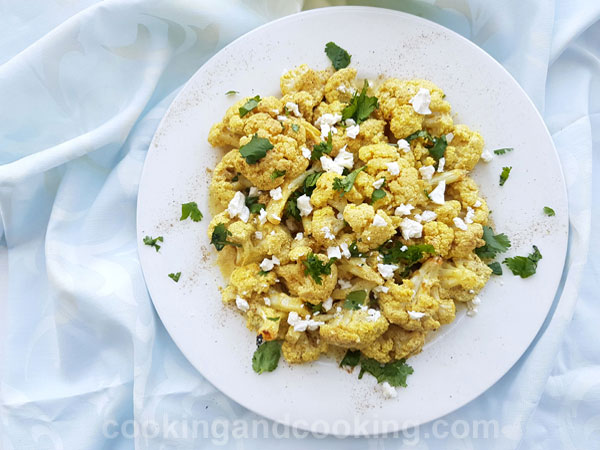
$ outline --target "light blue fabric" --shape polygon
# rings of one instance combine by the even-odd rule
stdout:
[[[591,220],[598,221],[599,182],[591,178],[600,153],[600,3],[595,0],[529,1],[444,0],[355,2],[404,10],[429,18],[466,36],[489,52],[515,76],[542,112],[560,153],[569,190],[571,235],[568,259],[559,299],[535,342],[515,367],[484,395],[444,419],[449,422],[497,419],[500,431],[487,441],[473,436],[436,438],[431,424],[398,438],[347,439],[325,438],[236,440],[215,426],[211,437],[193,439],[168,423],[220,418],[250,420],[257,417],[216,391],[184,359],[156,317],[143,282],[136,250],[135,215],[137,189],[144,158],[155,128],[182,84],[213,54],[236,37],[261,24],[304,8],[353,3],[342,1],[205,1],[165,0],[110,1],[10,0],[0,3],[0,228],[1,441],[5,449],[194,449],[223,444],[225,448],[302,448],[314,443],[332,448],[505,449],[600,449],[600,367],[598,290],[600,242],[595,235],[589,243]],[[134,418],[137,424],[156,423],[160,429],[137,433],[126,423]]]

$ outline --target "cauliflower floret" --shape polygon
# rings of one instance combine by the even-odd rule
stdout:
[[[280,81],[281,94],[286,95],[304,91],[308,93],[313,97],[315,104],[322,101],[326,83],[331,73],[330,71],[316,71],[310,68],[305,64],[303,64],[287,72],[282,75]]]
[[[336,235],[344,228],[344,222],[336,217],[334,210],[329,206],[328,206],[313,211],[313,218],[311,224],[311,234],[317,243],[326,247],[337,245]]]
[[[317,304],[326,300],[331,294],[337,283],[337,268],[335,264],[331,265],[331,275],[321,275],[321,284],[319,284],[309,275],[305,273],[305,266],[302,259],[295,263],[278,266],[275,270],[278,276],[282,278],[287,289],[292,296],[298,297],[303,301],[313,304]],[[327,258],[323,255],[316,255],[322,262],[327,262]]]
[[[319,177],[315,188],[311,196],[311,204],[316,208],[321,208],[326,205],[332,206],[340,211],[344,209],[348,200],[354,200],[358,202],[362,202],[362,197],[354,187],[347,193],[343,196],[341,196],[339,191],[333,189],[334,179],[340,177],[336,172],[325,172]],[[360,172],[356,179],[355,184],[361,176],[362,172]]]
[[[380,210],[375,214],[374,208],[370,205],[364,203],[359,205],[350,204],[344,209],[343,216],[345,220],[356,234],[358,238],[357,245],[359,251],[364,252],[378,247],[384,243],[393,236],[396,232],[395,228],[391,219],[384,211]]]
[[[294,103],[298,106],[299,111],[304,119],[312,124],[313,118],[313,109],[319,103],[315,99],[310,93],[306,92],[293,92],[293,93],[286,95],[285,94],[281,100],[284,106],[289,102]],[[316,140],[320,134],[317,129],[317,133],[314,137]]]
[[[477,223],[473,223],[471,224],[466,224],[467,230],[462,230],[458,228],[454,227],[454,239],[452,247],[448,255],[453,258],[468,258],[476,248],[485,245],[485,241],[482,239],[483,233],[483,228],[481,224]]]
[[[356,92],[355,83],[356,73],[356,69],[350,68],[343,68],[334,73],[327,81],[325,88],[325,97],[328,103],[332,103],[338,101],[348,104],[354,92]]]
[[[451,169],[463,169],[469,171],[473,170],[480,158],[484,147],[484,141],[481,135],[477,132],[471,130],[465,125],[460,124],[455,126],[452,132],[454,136],[451,142],[446,149],[445,154],[446,164],[446,168]]]
[[[419,269],[415,271],[411,279],[404,279],[401,285],[392,284],[387,293],[383,292],[379,294],[379,303],[383,313],[390,322],[398,325],[407,330],[419,330],[424,331],[435,330],[442,324],[449,323],[454,319],[455,309],[454,302],[450,299],[440,297],[438,276],[442,261],[438,256],[426,261]]]
[[[309,312],[300,298],[296,297],[290,296],[274,288],[273,288],[268,291],[268,295],[267,297],[272,308],[278,311],[288,312],[295,312],[300,316],[305,317]]]
[[[344,309],[331,320],[320,327],[320,334],[323,340],[331,344],[346,348],[354,348],[371,344],[388,329],[389,323],[381,314],[376,320],[373,320],[366,309],[354,310],[346,310]]]
[[[359,347],[364,356],[374,359],[381,363],[388,363],[400,359],[409,357],[419,353],[424,345],[425,333],[421,331],[408,331],[394,324],[390,324],[388,330],[370,345]]]
[[[318,332],[300,332],[294,331],[293,327],[289,327],[282,346],[282,353],[285,360],[289,363],[304,363],[317,360],[321,354],[326,353],[328,349],[328,344],[324,340],[319,338]]]
[[[447,186],[447,194],[452,198],[461,202],[462,206],[465,210],[467,206],[472,206],[480,199],[479,194],[479,188],[473,179],[469,177],[464,177],[463,179]]]
[[[435,249],[436,253],[443,257],[446,257],[450,250],[454,239],[454,230],[443,222],[436,221],[432,221],[423,225],[423,235],[425,243],[432,245]]]
[[[276,256],[282,264],[286,264],[289,260],[289,254],[293,240],[291,234],[285,227],[267,223],[261,227],[263,238],[259,240],[255,239],[253,233],[249,238],[242,242],[243,255],[241,258],[245,263],[252,262],[261,262],[265,257]]]
[[[482,224],[483,225],[487,225],[489,220],[489,209],[487,203],[483,198],[479,198],[477,202],[472,206],[474,210],[473,222]]]
[[[246,316],[246,325],[248,329],[254,332],[258,335],[262,336],[263,340],[267,341],[277,339],[280,334],[280,325],[286,318],[287,314],[276,310],[272,308],[259,303],[260,302],[252,302]]]
[[[434,210],[437,216],[437,221],[445,224],[449,226],[454,226],[453,219],[459,215],[461,210],[461,205],[459,201],[453,200],[448,200],[443,205],[437,206]]]
[[[248,164],[239,152],[234,161],[236,169],[240,172],[256,187],[261,190],[271,190],[281,185],[287,180],[291,180],[302,174],[308,166],[309,162],[302,154],[302,150],[297,144],[295,140],[286,136],[280,135],[272,138],[271,143],[274,147],[266,153],[265,157],[261,158],[256,164]],[[240,139],[240,147],[251,141],[251,137],[244,137]],[[285,171],[285,176],[275,178],[272,176],[275,171]],[[260,129],[257,133],[259,137],[265,137],[263,132]]]
[[[214,202],[215,207],[219,213],[225,209],[233,198],[236,192],[242,190],[250,184],[247,180],[239,176],[234,164],[238,151],[237,149],[233,149],[223,156],[221,160],[214,169],[209,189],[210,197]]]
[[[476,254],[472,254],[467,258],[454,258],[453,260],[444,262],[440,270],[440,283],[442,291],[441,294],[454,300],[464,302],[471,301],[481,290],[485,285],[489,279],[492,271]]]
[[[276,275],[272,271],[263,276],[257,276],[261,270],[258,263],[253,263],[235,268],[231,274],[230,279],[230,285],[235,288],[236,293],[245,298],[252,296],[266,294],[272,285],[276,283]]]

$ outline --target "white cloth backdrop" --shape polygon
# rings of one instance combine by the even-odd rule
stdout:
[[[600,153],[600,3],[596,0],[455,0],[350,2],[339,1],[111,0],[0,0],[0,340],[0,412],[0,441],[5,449],[195,449],[221,445],[226,448],[303,448],[314,443],[332,448],[417,449],[580,449],[600,448],[600,369],[598,284],[600,240],[590,232],[592,216],[597,225],[599,185],[591,177]],[[569,190],[571,235],[568,259],[559,298],[534,344],[509,373],[480,398],[445,418],[448,422],[497,419],[500,431],[487,441],[472,434],[459,440],[462,429],[444,439],[435,438],[430,424],[404,436],[345,440],[315,437],[281,440],[275,437],[240,440],[214,427],[211,439],[185,437],[180,429],[169,429],[169,423],[220,418],[249,420],[257,418],[210,386],[181,355],[158,320],[144,286],[136,251],[135,212],[138,183],[148,144],[161,117],[183,83],[214,53],[238,36],[265,22],[308,8],[345,4],[363,4],[399,9],[428,18],[457,31],[485,49],[515,76],[542,112],[560,154]],[[152,423],[160,428],[134,433],[131,422]]]

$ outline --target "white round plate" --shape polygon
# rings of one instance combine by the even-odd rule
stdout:
[[[495,60],[469,41],[439,25],[411,15],[383,9],[363,7],[338,7],[308,11],[281,19],[251,31],[222,50],[198,70],[176,98],[158,128],[148,153],[139,190],[137,225],[139,253],[147,285],[158,314],[181,351],[208,380],[236,402],[270,419],[313,431],[345,435],[381,432],[384,420],[389,432],[434,420],[466,404],[489,388],[512,367],[534,339],[552,304],[565,262],[568,232],[568,210],[565,184],[558,158],[550,136],[538,112],[519,85]],[[339,369],[336,362],[325,358],[312,364],[291,367],[282,360],[275,372],[256,375],[250,366],[256,340],[239,314],[222,305],[218,288],[225,283],[215,263],[216,251],[208,242],[208,189],[211,173],[222,154],[206,142],[210,126],[221,119],[228,107],[241,97],[224,95],[231,89],[243,95],[279,95],[279,78],[283,71],[303,63],[322,70],[330,65],[323,48],[331,40],[350,52],[359,77],[423,78],[431,80],[444,90],[456,116],[455,120],[481,132],[489,149],[514,146],[514,151],[479,165],[474,174],[490,207],[497,231],[506,233],[514,244],[507,256],[529,254],[536,243],[543,255],[537,274],[526,280],[514,276],[505,268],[503,277],[493,277],[482,293],[479,313],[472,319],[462,309],[453,323],[438,330],[420,354],[408,360],[415,370],[406,388],[399,388],[397,399],[385,400],[369,374],[359,381],[356,374]],[[196,201],[206,217],[200,222],[179,221],[182,203]],[[165,236],[159,253],[141,243],[144,235]],[[498,183],[502,166],[512,166],[510,177],[503,188]],[[556,212],[556,217],[546,217],[541,210],[550,205]],[[182,271],[180,282],[174,283],[166,274]]]

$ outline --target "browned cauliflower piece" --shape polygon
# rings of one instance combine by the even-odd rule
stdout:
[[[356,74],[356,69],[350,68],[343,68],[334,73],[327,81],[325,88],[325,98],[328,103],[332,103],[336,101],[343,103],[349,103],[353,94],[356,92],[355,82]]]
[[[477,132],[471,130],[465,125],[460,124],[455,126],[452,132],[454,136],[447,148],[444,155],[446,162],[445,168],[450,169],[463,169],[469,171],[473,170],[480,158],[484,147],[484,141],[481,135]]]
[[[316,71],[310,68],[305,63],[281,75],[280,86],[283,96],[303,91],[308,93],[313,97],[315,104],[319,102],[323,99],[326,83],[331,74],[331,71]]]
[[[431,221],[423,225],[423,235],[425,243],[431,245],[435,248],[436,253],[443,257],[446,257],[451,249],[454,238],[454,230],[443,222],[435,221]]]
[[[320,355],[326,353],[328,349],[328,345],[326,341],[321,339],[318,332],[298,332],[294,331],[293,327],[289,327],[282,346],[282,353],[284,358],[287,362],[292,364],[299,363],[304,363],[314,361],[318,359]]]
[[[379,247],[397,233],[391,219],[384,211],[380,210],[375,213],[373,206],[364,203],[359,205],[351,204],[347,205],[343,213],[344,218],[358,238],[357,247],[362,252]]]
[[[339,346],[345,348],[354,348],[367,345],[373,342],[387,330],[389,325],[388,321],[381,315],[375,315],[376,318],[365,309],[355,310],[348,310],[344,309],[338,313],[329,321],[320,327],[320,335],[323,340],[330,344]]]
[[[274,309],[258,302],[251,302],[250,307],[246,314],[246,324],[248,329],[261,336],[263,340],[268,341],[276,339],[280,336],[280,325],[285,322],[287,314],[283,312]]]
[[[453,219],[459,216],[461,209],[461,205],[459,201],[453,200],[447,200],[443,205],[437,206],[434,210],[437,216],[437,221],[453,227],[454,225]]]
[[[492,271],[476,254],[472,254],[467,258],[455,258],[450,261],[444,261],[440,270],[440,285],[442,290],[441,295],[451,298],[456,301],[467,302],[472,300],[483,288],[489,279]]]
[[[322,281],[320,285],[309,275],[305,274],[305,265],[302,263],[303,259],[295,263],[278,266],[275,270],[278,276],[283,279],[283,283],[292,296],[298,297],[303,301],[313,304],[317,304],[326,300],[331,294],[337,283],[337,268],[335,264],[331,265],[331,275],[321,275]],[[327,258],[322,255],[317,255],[323,262],[327,262]]]
[[[235,161],[237,157],[238,149],[233,149],[223,156],[221,160],[214,169],[209,190],[210,197],[214,202],[217,213],[225,209],[233,198],[236,192],[245,188],[249,183],[246,179],[240,177],[235,167]],[[233,181],[235,179],[238,181]]]
[[[483,233],[483,228],[481,224],[475,223],[470,224],[466,224],[466,230],[463,230],[456,227],[454,229],[454,239],[452,247],[448,255],[453,258],[468,258],[473,252],[477,248],[485,245],[485,241],[482,239]]]
[[[425,333],[421,331],[408,331],[394,324],[390,324],[388,330],[370,345],[358,347],[365,356],[376,360],[381,363],[386,363],[412,356],[419,353],[424,345]]]

